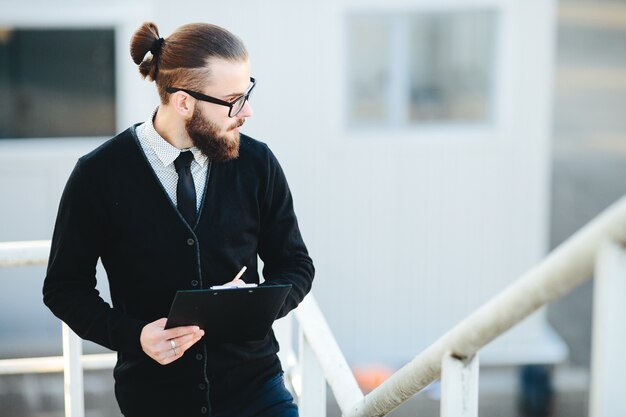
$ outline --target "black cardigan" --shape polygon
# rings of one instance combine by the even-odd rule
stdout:
[[[266,145],[242,134],[239,159],[221,163],[209,161],[205,194],[196,225],[192,228],[187,224],[171,201],[142,152],[133,126],[79,160],[67,183],[60,204],[43,291],[45,304],[80,336],[118,352],[118,361],[114,371],[117,399],[125,415],[208,415],[212,405],[217,408],[239,400],[266,378],[281,370],[277,357],[278,345],[272,332],[264,340],[223,344],[211,343],[209,333],[174,363],[162,367],[142,352],[139,337],[144,325],[167,315],[176,290],[205,288],[228,281],[245,265],[248,269],[242,280],[258,284],[257,253],[264,262],[263,273],[266,285],[288,283],[293,287],[280,313],[281,317],[298,305],[311,288],[314,269],[299,230],[288,185],[279,163]],[[95,267],[100,257],[110,284],[112,306],[103,301],[96,289]]]

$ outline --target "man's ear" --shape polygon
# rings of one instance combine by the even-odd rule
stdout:
[[[170,104],[175,110],[182,118],[187,119],[193,115],[194,108],[195,104],[195,99],[194,99],[186,93],[181,91],[177,91],[179,92],[172,93],[170,97]]]

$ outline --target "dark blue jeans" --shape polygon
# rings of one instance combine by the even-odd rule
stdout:
[[[213,413],[212,417],[298,417],[299,415],[297,406],[294,402],[292,396],[285,386],[282,372],[271,379],[259,390],[255,396],[231,408]]]

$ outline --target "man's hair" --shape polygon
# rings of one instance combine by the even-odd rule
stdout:
[[[246,60],[249,56],[242,41],[232,33],[218,26],[204,23],[188,24],[180,27],[168,37],[164,39],[160,37],[157,26],[151,22],[146,22],[136,31],[131,40],[130,51],[132,59],[138,66],[142,77],[156,82],[161,102],[167,104],[169,99],[166,87],[176,87],[202,91],[204,85],[211,74],[209,63],[210,58],[220,58],[225,60],[234,61]]]

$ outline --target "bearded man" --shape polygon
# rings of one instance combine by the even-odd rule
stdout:
[[[245,265],[248,271],[232,284],[260,283],[256,257],[263,259],[263,285],[290,284],[292,288],[278,316],[282,317],[299,304],[310,289],[315,271],[299,230],[291,195],[283,171],[267,145],[238,132],[253,111],[248,100],[257,82],[251,75],[247,51],[240,39],[224,29],[210,24],[186,24],[164,40],[153,23],[144,23],[131,40],[131,55],[143,77],[155,82],[161,102],[146,121],[124,131],[78,161],[68,181],[60,203],[43,291],[45,304],[80,336],[117,352],[118,360],[114,370],[116,396],[123,416],[298,416],[298,410],[284,384],[277,343],[272,331],[264,339],[221,344],[195,325],[164,329],[169,308],[177,291],[204,289],[227,282]],[[96,289],[96,262],[101,258],[110,286],[112,304],[105,303]]]

